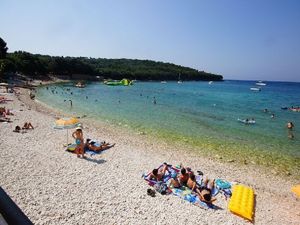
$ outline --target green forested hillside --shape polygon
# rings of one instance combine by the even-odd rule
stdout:
[[[125,59],[109,59],[99,58],[73,57],[62,57],[34,54],[22,51],[18,51],[13,53],[7,53],[5,61],[5,72],[19,72],[31,76],[31,77],[51,75],[58,75],[71,76],[73,74],[100,76],[104,78],[119,79],[124,78],[142,80],[177,80],[180,73],[180,80],[220,80],[224,79],[221,75],[217,75],[196,70],[188,67],[184,67],[169,63],[157,62],[149,60]]]

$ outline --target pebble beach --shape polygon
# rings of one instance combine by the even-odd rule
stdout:
[[[67,130],[53,130],[53,125],[56,119],[66,116],[61,112],[29,98],[28,90],[19,89],[19,95],[5,93],[4,88],[0,94],[12,100],[0,106],[11,109],[14,115],[10,117],[11,123],[0,123],[1,134],[0,139],[0,171],[1,186],[34,224],[207,224],[249,224],[251,223],[233,214],[227,209],[228,202],[223,195],[218,195],[215,203],[219,208],[218,210],[201,208],[179,198],[173,195],[164,196],[157,193],[155,197],[151,197],[146,193],[149,186],[141,177],[144,172],[148,172],[165,162],[176,165],[181,163],[195,170],[200,170],[207,176],[211,178],[221,178],[229,181],[243,184],[253,188],[255,192],[255,207],[254,224],[299,224],[300,218],[300,201],[291,193],[291,187],[300,182],[286,176],[274,174],[266,168],[262,168],[252,164],[243,165],[227,162],[223,162],[207,157],[202,157],[178,145],[171,145],[161,140],[156,140],[144,134],[131,132],[120,127],[92,121],[87,118],[80,119],[83,125],[84,138],[103,140],[110,143],[117,143],[114,147],[100,154],[91,156],[87,154],[87,159],[77,158],[76,155],[65,151],[64,145],[67,140]],[[25,122],[31,122],[35,129],[21,133],[12,132],[17,125],[22,127]],[[72,142],[71,134],[74,129],[68,131],[68,140]]]

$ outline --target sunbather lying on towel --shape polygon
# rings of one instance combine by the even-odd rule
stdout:
[[[85,146],[85,148],[89,149],[89,150],[98,152],[101,151],[105,150],[114,146],[116,144],[111,144],[104,142],[99,146],[96,146],[95,143],[96,142],[94,142],[89,139],[87,139]]]
[[[212,191],[214,187],[214,180],[209,180],[207,177],[203,182],[200,188],[198,189],[197,187],[196,192],[198,195],[200,200],[209,203],[211,203],[217,199],[215,198],[213,198],[212,195]]]
[[[164,165],[162,168],[158,169],[152,169],[154,170],[150,173],[149,178],[150,180],[153,179],[157,181],[162,181],[168,166],[165,162]]]

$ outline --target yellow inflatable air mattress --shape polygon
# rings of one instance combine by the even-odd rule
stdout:
[[[232,196],[229,203],[228,207],[231,212],[246,219],[250,221],[253,221],[254,209],[254,191],[252,188],[242,185],[234,185],[232,191]]]
[[[292,192],[296,194],[296,196],[300,198],[300,183],[299,185],[293,186],[291,190],[292,190]]]

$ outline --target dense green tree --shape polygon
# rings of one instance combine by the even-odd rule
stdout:
[[[0,59],[4,59],[6,57],[7,51],[8,49],[6,45],[8,44],[0,37]]]
[[[7,52],[8,49],[6,45],[8,44],[0,37],[0,76],[2,76],[2,75],[6,69],[7,65],[7,61],[5,60]]]

